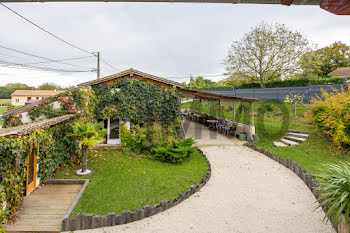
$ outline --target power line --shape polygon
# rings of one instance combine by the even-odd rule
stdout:
[[[36,55],[21,51],[14,49],[13,49],[3,46],[0,45],[0,48],[6,49],[11,51],[27,55],[28,56],[30,56],[38,58],[52,62],[55,62],[63,64],[73,66],[80,67],[82,66],[72,64],[59,61],[55,60],[40,56]],[[87,67],[83,67],[81,68],[85,68]]]
[[[74,45],[59,37],[50,32],[37,24],[28,19],[15,11],[4,4],[0,2],[1,5],[9,10],[23,19],[36,27],[52,36],[57,39],[64,43],[81,51],[89,54],[93,54],[93,53],[79,47]]]
[[[101,61],[108,66],[113,69],[117,71],[121,71],[120,70],[111,65],[101,58],[100,59]]]
[[[48,71],[53,71],[62,72],[73,73],[92,72],[95,70],[65,70],[52,68],[46,67],[42,67],[26,65],[18,63],[8,62],[9,61],[0,60],[0,64],[5,65],[3,66],[14,68],[12,67],[21,68],[29,69],[33,70],[34,69]]]
[[[55,62],[68,61],[81,59],[86,58],[93,57],[93,55],[89,56],[79,57],[74,58],[62,59],[58,60],[46,61],[41,62],[27,63],[25,65],[40,64]]]

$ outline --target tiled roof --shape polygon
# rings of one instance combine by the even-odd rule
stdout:
[[[90,86],[95,85],[108,81],[128,75],[132,76],[133,74],[138,75],[147,79],[148,79],[160,82],[166,84],[179,87],[183,87],[185,86],[181,83],[180,83],[170,80],[152,75],[130,68],[130,69],[120,72],[119,73],[104,77],[104,78],[94,80],[77,85],[82,87],[85,86]]]
[[[350,67],[340,67],[328,74],[328,76],[350,76]]]
[[[64,90],[17,90],[10,95],[12,96],[42,96],[44,97],[48,96],[52,96],[65,92]]]

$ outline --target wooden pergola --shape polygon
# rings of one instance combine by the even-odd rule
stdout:
[[[218,101],[219,105],[219,114],[220,120],[222,117],[222,109],[221,105],[223,102],[227,102],[232,103],[233,107],[233,122],[236,122],[236,108],[237,102],[246,102],[250,103],[251,111],[251,126],[255,127],[254,126],[254,102],[258,102],[262,100],[254,98],[236,97],[231,97],[217,94],[199,91],[191,90],[184,88],[179,88],[182,97],[195,99],[199,99],[199,110],[202,114],[202,100],[206,100],[209,102],[208,103],[213,100]],[[209,104],[208,105],[208,112],[210,116],[210,104]]]

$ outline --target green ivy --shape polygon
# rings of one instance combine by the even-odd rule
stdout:
[[[155,84],[151,84],[144,81],[122,79],[122,80],[114,82],[110,84],[104,84],[93,87],[95,93],[98,100],[95,111],[95,119],[119,118],[125,121],[129,121],[137,123],[157,122],[161,124],[170,124],[176,121],[180,116],[180,95],[173,89],[166,90]]]
[[[72,119],[71,121],[60,124],[48,130],[36,130],[28,136],[20,136],[16,138],[12,137],[0,137],[0,186],[3,190],[1,195],[4,195],[7,203],[7,211],[0,211],[0,225],[8,220],[13,220],[18,213],[18,210],[23,200],[23,196],[24,194],[22,186],[25,182],[26,176],[26,166],[28,154],[34,153],[33,148],[37,148],[35,150],[38,156],[37,161],[39,168],[37,174],[42,180],[46,178],[61,164],[68,162],[73,162],[78,163],[78,157],[80,153],[79,142],[65,136],[66,134],[72,132]]]

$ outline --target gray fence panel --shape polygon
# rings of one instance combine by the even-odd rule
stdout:
[[[312,85],[304,87],[291,87],[269,88],[251,88],[243,89],[221,90],[209,90],[205,92],[218,94],[233,97],[245,97],[256,98],[261,99],[266,102],[276,102],[283,103],[287,95],[293,94],[297,94],[305,96],[304,101],[305,103],[309,103],[311,98],[316,97],[321,95],[321,91],[324,90],[328,92],[333,92],[334,90],[341,91],[345,86],[341,84],[330,84],[328,85]]]

